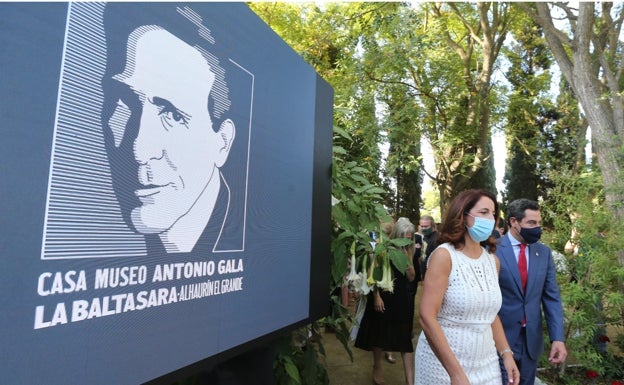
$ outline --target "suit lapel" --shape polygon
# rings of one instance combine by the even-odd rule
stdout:
[[[543,269],[543,264],[544,258],[539,257],[539,246],[538,242],[528,246],[529,252],[528,259],[529,257],[527,287],[526,293],[530,293],[534,285],[535,277],[540,270]]]
[[[503,258],[502,259],[502,263],[505,263],[508,271],[509,271],[516,285],[517,290],[522,294],[522,289],[521,280],[516,259],[513,248],[509,239],[508,236],[504,236],[500,244],[501,249]]]

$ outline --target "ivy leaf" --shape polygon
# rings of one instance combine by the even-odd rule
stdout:
[[[284,367],[289,376],[293,382],[293,383],[297,384],[301,384],[301,380],[298,368],[296,366],[293,362],[289,357],[285,357],[284,362]]]

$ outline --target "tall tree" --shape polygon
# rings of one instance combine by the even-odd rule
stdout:
[[[386,204],[396,216],[405,216],[416,222],[419,218],[420,211],[422,176],[420,170],[422,161],[420,144],[421,133],[416,123],[419,119],[420,111],[415,107],[413,91],[408,79],[406,69],[410,67],[411,52],[413,48],[413,29],[417,28],[419,20],[413,17],[413,9],[401,3],[388,3],[388,5],[374,14],[373,29],[361,36],[362,56],[362,68],[365,75],[364,81],[375,87],[375,94],[382,122],[382,129],[388,145],[388,152],[384,170],[384,175],[389,185],[394,184],[394,194],[387,199]]]
[[[478,2],[474,3],[427,3],[432,15],[439,24],[438,32],[446,44],[460,58],[462,75],[461,79],[464,87],[457,100],[461,107],[453,118],[447,132],[431,132],[435,138],[433,146],[439,173],[435,178],[441,194],[441,204],[443,209],[451,198],[460,191],[467,188],[478,187],[495,191],[495,173],[492,153],[491,130],[491,116],[495,99],[492,90],[492,77],[497,58],[505,40],[510,24],[511,16],[509,3]]]
[[[392,26],[397,30],[392,34],[375,36],[372,42],[363,41],[366,58],[364,68],[371,79],[383,85],[402,85],[406,91],[406,110],[411,109],[411,123],[414,127],[412,135],[414,139],[419,131],[430,142],[433,149],[437,172],[432,177],[439,189],[441,206],[445,206],[455,194],[466,188],[479,187],[495,191],[495,174],[492,155],[491,126],[497,114],[495,85],[492,80],[495,63],[505,38],[511,17],[508,5],[496,3],[461,4],[457,3],[424,3],[417,6],[401,5],[398,12],[392,16],[385,14],[385,25]]]
[[[608,2],[580,2],[577,9],[570,3],[544,3],[538,2],[533,5],[518,3],[544,30],[548,44],[563,74],[573,90],[583,109],[584,114],[592,130],[592,142],[602,174],[607,204],[618,220],[624,219],[624,193],[622,173],[624,166],[623,146],[624,142],[624,42],[621,34],[624,4]],[[557,27],[552,20],[560,15],[568,21],[567,26]]]
[[[546,131],[545,135],[548,142],[550,151],[546,154],[544,162],[545,166],[554,170],[569,171],[573,174],[578,174],[584,170],[586,161],[585,152],[587,142],[586,137],[588,129],[588,123],[579,110],[579,103],[565,77],[561,77],[559,84],[559,92],[556,100],[557,120],[552,129]],[[547,188],[553,188],[553,181],[547,182]]]
[[[258,15],[334,88],[334,123],[349,134],[348,140],[343,136],[336,136],[337,143],[347,150],[347,159],[358,162],[362,166],[375,171],[380,169],[381,155],[378,146],[380,140],[374,93],[374,89],[366,82],[362,82],[361,75],[358,70],[359,59],[356,54],[361,35],[369,30],[372,16],[379,8],[383,8],[382,4],[327,4],[322,7],[314,3],[262,2],[251,2],[250,7]]]
[[[506,187],[503,202],[509,202],[519,198],[536,200],[543,195],[543,174],[539,172],[541,160],[540,152],[544,152],[543,142],[541,134],[552,120],[552,104],[545,95],[550,85],[550,59],[539,27],[526,16],[515,19],[513,33],[515,41],[505,53],[511,65],[505,75],[511,86],[507,116],[506,133],[508,153],[504,180]]]
[[[388,108],[388,115],[386,119],[386,129],[390,145],[386,165],[386,175],[392,175],[396,183],[396,195],[392,202],[394,204],[393,211],[397,217],[407,217],[414,221],[420,220],[420,207],[422,188],[422,176],[420,172],[420,133],[412,122],[414,115],[413,111],[406,111],[405,106],[413,104],[404,87],[397,89],[396,95],[390,98],[386,98],[386,104]]]
[[[555,105],[548,108],[549,115],[545,117],[550,123],[543,126],[540,132],[540,139],[541,143],[537,169],[539,173],[542,187],[541,196],[547,201],[552,202],[554,197],[548,196],[548,191],[553,189],[556,180],[563,174],[577,175],[588,170],[585,158],[585,151],[587,143],[586,136],[588,128],[587,122],[580,112],[578,102],[567,81],[562,77],[559,83],[559,92],[557,96]]]

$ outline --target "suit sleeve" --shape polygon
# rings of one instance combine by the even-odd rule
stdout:
[[[563,314],[562,302],[561,299],[558,284],[556,280],[556,271],[551,250],[545,246],[543,252],[548,253],[548,264],[546,278],[542,294],[542,305],[549,334],[550,341],[564,341]]]

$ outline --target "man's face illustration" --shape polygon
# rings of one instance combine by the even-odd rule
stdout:
[[[146,234],[163,232],[170,228],[189,211],[208,187],[210,181],[219,178],[218,168],[225,162],[234,134],[222,126],[215,132],[208,108],[208,97],[213,85],[215,76],[206,60],[199,51],[165,30],[147,27],[142,27],[134,31],[129,37],[124,71],[111,77],[119,96],[114,111],[106,123],[114,142],[114,152],[132,152],[136,165],[137,175],[126,175],[128,182],[118,177],[116,188],[124,188],[126,195],[134,201],[130,208],[130,219],[136,231]]]

